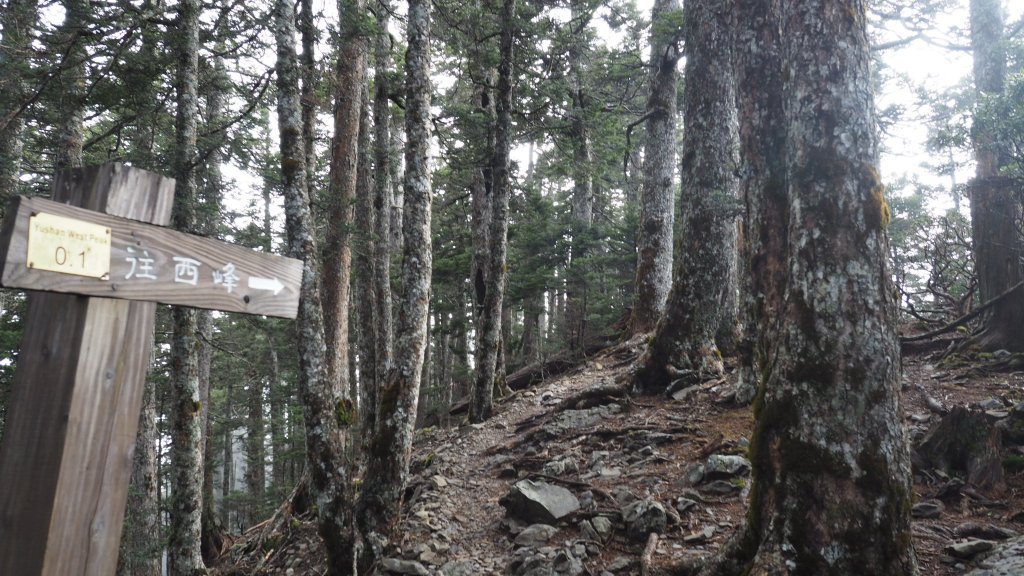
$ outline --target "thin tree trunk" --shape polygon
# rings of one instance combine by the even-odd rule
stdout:
[[[432,259],[431,244],[431,181],[429,164],[431,87],[430,82],[430,6],[428,0],[410,0],[408,10],[408,47],[406,55],[406,122],[407,144],[405,156],[402,285],[403,289],[395,344],[394,365],[381,391],[377,431],[368,446],[366,469],[356,513],[359,531],[366,545],[360,560],[360,573],[364,573],[382,554],[385,546],[392,540],[408,475],[413,429],[416,420],[418,395],[426,343]]]
[[[367,40],[358,23],[365,13],[365,0],[338,0],[338,7],[341,30],[339,42],[335,81],[334,136],[331,152],[329,189],[326,197],[328,223],[326,230],[323,265],[323,305],[327,354],[327,371],[329,382],[345,396],[348,391],[348,364],[349,310],[351,283],[351,232],[353,225],[358,163],[358,149],[359,127],[362,104],[362,86],[365,80]]]
[[[262,375],[254,371],[249,377],[247,401],[246,438],[246,472],[245,476],[246,486],[251,503],[247,515],[247,527],[259,521],[260,506],[263,501],[264,489],[266,484],[265,471],[265,454],[264,437],[265,429],[263,411],[264,382]]]
[[[489,418],[493,410],[493,394],[499,380],[504,381],[504,375],[498,372],[498,356],[500,352],[502,328],[502,312],[507,269],[506,262],[509,199],[512,192],[509,171],[509,157],[511,146],[511,80],[515,0],[503,0],[501,12],[501,41],[496,104],[495,146],[490,164],[492,176],[492,195],[490,204],[489,241],[489,253],[486,267],[484,297],[482,302],[479,344],[476,354],[476,367],[477,375],[474,386],[473,401],[470,406],[470,421],[481,422]]]
[[[664,311],[667,297],[672,284],[674,207],[674,179],[676,155],[677,88],[678,80],[677,63],[682,54],[678,45],[682,38],[681,32],[671,26],[671,22],[678,22],[681,11],[678,0],[657,0],[652,8],[650,78],[651,87],[646,109],[645,133],[648,146],[644,157],[636,272],[631,327],[634,332],[652,331]]]
[[[230,531],[233,523],[234,513],[234,507],[231,501],[232,492],[234,487],[234,434],[235,420],[233,415],[234,409],[234,393],[233,379],[228,379],[225,392],[224,409],[224,419],[222,456],[221,499],[220,519],[223,526]]]
[[[365,82],[362,88],[362,102],[358,145],[359,153],[359,162],[357,178],[357,200],[355,218],[356,230],[359,236],[355,258],[357,268],[356,283],[358,308],[357,333],[359,356],[359,396],[361,429],[357,442],[367,437],[373,429],[376,407],[376,392],[381,373],[376,351],[379,327],[374,293],[377,263],[374,258],[376,250],[374,207],[375,186],[373,182],[369,88]]]
[[[87,0],[63,0],[65,19],[57,34],[59,53],[63,55],[63,61],[60,66],[60,87],[57,98],[58,121],[57,130],[57,147],[55,161],[55,170],[82,166],[82,158],[84,134],[85,94],[86,78],[86,57],[85,44],[83,36],[90,26],[90,16],[91,8]]]
[[[316,147],[316,117],[319,109],[317,91],[319,87],[315,48],[318,38],[318,31],[314,21],[313,0],[299,0],[298,30],[301,36],[302,52],[300,56],[301,77],[302,135],[306,172],[306,181],[309,186],[315,181],[317,152]]]
[[[148,377],[145,382],[145,391],[133,459],[133,463],[117,570],[117,576],[161,576],[160,554],[162,547],[161,527],[158,502],[156,402],[156,386]]]
[[[379,397],[378,391],[392,364],[392,299],[390,277],[392,244],[391,240],[392,172],[391,135],[391,117],[389,95],[390,88],[389,79],[391,40],[387,33],[391,3],[386,1],[378,12],[377,21],[379,31],[374,41],[375,86],[373,112],[373,144],[374,170],[370,241],[372,246],[373,276],[370,284],[372,305],[373,353],[374,362],[371,367],[373,378],[364,389],[363,438],[368,438],[376,426]]]
[[[307,470],[310,478],[310,491],[317,504],[318,531],[324,542],[330,574],[351,574],[353,564],[353,542],[348,511],[351,507],[350,464],[347,451],[349,430],[354,416],[354,406],[333,387],[327,377],[323,311],[321,301],[319,254],[306,179],[306,153],[302,138],[302,120],[299,93],[299,72],[294,40],[296,32],[294,6],[290,0],[278,0],[275,5],[274,24],[277,49],[277,95],[282,175],[289,254],[303,261],[303,275],[298,316],[299,387],[305,414]]]
[[[737,148],[734,76],[732,72],[732,32],[730,3],[688,0],[684,28],[687,53],[686,78],[701,78],[702,82],[687,82],[684,91],[684,115],[687,128],[683,141],[682,169],[683,191],[680,202],[681,236],[676,250],[678,262],[664,317],[659,321],[653,338],[634,377],[634,388],[646,391],[663,391],[677,378],[688,384],[719,376],[723,370],[722,358],[714,340],[719,324],[719,309],[727,284],[732,245],[727,239],[734,235],[737,180],[734,176]]]
[[[170,510],[170,522],[168,571],[171,576],[205,574],[201,553],[202,470],[201,403],[199,395],[197,321],[195,309],[172,307],[172,327],[173,333],[170,363],[173,395],[171,421],[172,504]],[[177,108],[174,170],[176,182],[173,222],[175,229],[193,233],[195,225],[196,183],[198,107],[198,68],[200,3],[196,0],[184,0],[179,4],[175,50],[177,62]]]

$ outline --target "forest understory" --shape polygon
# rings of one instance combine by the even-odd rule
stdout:
[[[675,392],[675,398],[624,395],[622,385],[646,339],[639,337],[597,353],[567,373],[519,391],[496,403],[496,416],[481,424],[419,430],[414,445],[413,478],[407,489],[400,530],[402,537],[382,573],[457,576],[497,574],[668,575],[679,563],[716,553],[743,523],[750,477],[744,458],[753,423],[752,408],[733,403],[734,362],[728,362],[728,376]],[[914,542],[922,575],[1013,574],[1024,569],[1024,546],[1017,537],[1024,529],[1024,446],[1024,409],[1024,373],[1000,354],[944,354],[944,345],[928,351],[908,352],[903,359],[903,421],[915,448],[913,528]],[[309,512],[261,523],[234,539],[214,572],[219,575],[264,574],[283,575],[326,574],[325,556]],[[543,512],[507,496],[523,480],[566,489],[573,496]],[[1003,474],[976,471],[986,449],[993,449]],[[943,466],[920,455],[922,443],[944,448]],[[980,446],[956,446],[964,436],[978,439]],[[970,434],[955,426],[971,426]]]

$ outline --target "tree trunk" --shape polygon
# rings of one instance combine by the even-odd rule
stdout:
[[[406,77],[406,126],[407,142],[405,162],[403,232],[402,293],[393,365],[381,390],[377,429],[368,446],[365,472],[356,512],[359,531],[366,544],[360,559],[359,573],[364,573],[380,558],[384,548],[393,537],[404,489],[407,482],[413,429],[416,419],[418,397],[426,342],[432,261],[431,242],[431,179],[429,162],[431,93],[429,40],[430,36],[430,4],[425,0],[410,0],[408,8],[408,46],[405,63]]]
[[[594,192],[593,175],[593,155],[589,118],[590,98],[584,78],[583,59],[591,14],[584,13],[587,9],[580,0],[572,0],[570,4],[572,21],[575,27],[568,54],[568,78],[571,101],[569,131],[573,153],[572,175],[574,183],[570,202],[572,221],[572,249],[567,272],[565,313],[562,319],[568,349],[578,351],[587,337],[587,308],[588,288],[585,271],[582,262],[589,250],[593,223]]]
[[[392,348],[392,299],[390,281],[391,257],[391,207],[392,203],[391,158],[391,117],[389,96],[390,38],[386,32],[389,22],[390,2],[377,15],[378,33],[374,40],[374,62],[375,84],[373,111],[373,147],[374,179],[369,218],[370,226],[368,251],[372,249],[372,277],[368,283],[371,315],[372,342],[373,364],[367,367],[368,381],[363,390],[363,399],[362,438],[369,438],[376,425],[376,414],[379,398],[378,391],[391,366]]]
[[[300,57],[300,74],[302,117],[302,139],[305,159],[306,183],[314,182],[318,155],[316,149],[316,131],[319,97],[317,93],[319,86],[319,72],[316,61],[316,45],[318,38],[318,31],[314,21],[313,0],[299,0],[298,30],[301,36],[302,53]]]
[[[515,12],[515,0],[503,0],[501,12],[501,40],[496,109],[495,144],[491,161],[492,191],[488,237],[489,243],[481,315],[479,345],[476,351],[476,377],[470,413],[471,422],[482,422],[490,417],[493,409],[493,395],[498,379],[504,380],[504,374],[498,373],[498,357],[502,343],[502,312],[505,286],[509,198],[511,194],[510,170],[511,126],[513,35]]]
[[[4,207],[10,197],[18,193],[23,151],[24,109],[28,99],[28,77],[31,71],[30,57],[34,26],[37,22],[38,0],[9,0],[0,14],[0,26],[3,30],[0,45],[4,55],[0,60],[0,103],[0,207]]]
[[[317,503],[318,530],[324,542],[330,574],[351,574],[353,569],[353,541],[348,512],[351,508],[350,464],[347,450],[349,429],[353,422],[354,412],[352,403],[342,396],[327,378],[323,311],[321,303],[319,254],[306,179],[306,152],[302,137],[302,119],[299,92],[299,72],[294,40],[296,32],[294,6],[290,0],[278,0],[275,5],[274,24],[277,52],[277,101],[283,189],[289,254],[303,261],[303,276],[297,320],[300,394],[304,410],[306,433],[306,458],[312,496]]]
[[[246,515],[246,527],[256,524],[259,520],[266,482],[265,473],[265,460],[263,402],[264,387],[263,376],[254,371],[249,379],[248,387],[246,430],[246,472],[245,476],[246,486],[250,500],[250,505]]]
[[[637,262],[631,328],[636,333],[652,330],[663,313],[672,282],[674,209],[673,200],[676,151],[677,91],[678,78],[677,64],[681,54],[678,44],[682,38],[680,33],[672,23],[678,22],[681,10],[678,0],[656,0],[652,10],[651,28],[650,93],[647,103],[645,127],[647,144],[643,165],[643,178],[637,248]]]
[[[271,413],[269,423],[271,442],[272,463],[271,470],[271,483],[276,489],[281,490],[287,485],[286,478],[286,460],[285,456],[290,450],[288,439],[285,432],[284,417],[289,403],[285,400],[282,387],[278,356],[276,346],[270,334],[266,333],[269,349],[268,353],[270,364],[270,381],[268,385],[268,396]]]
[[[659,321],[651,344],[640,361],[641,366],[634,376],[634,388],[645,391],[663,391],[677,378],[686,385],[720,376],[723,370],[722,358],[714,339],[719,326],[719,308],[727,287],[731,245],[726,239],[734,234],[737,180],[734,175],[737,153],[734,75],[732,71],[732,29],[729,3],[692,0],[686,3],[684,27],[687,54],[686,78],[701,78],[701,82],[687,82],[684,91],[684,121],[687,127],[683,140],[682,171],[683,191],[680,203],[681,235],[676,251],[678,262],[664,317]]]
[[[783,284],[765,296],[760,323],[765,354],[759,362],[764,382],[755,405],[756,421],[750,449],[753,467],[750,509],[745,527],[703,574],[917,574],[909,514],[912,497],[909,457],[901,420],[895,295],[887,268],[887,211],[877,170],[877,139],[869,70],[870,52],[866,28],[866,3],[859,0],[803,0],[791,3],[737,0],[740,36],[739,84],[744,152],[762,189],[749,189],[748,217],[759,240],[751,261],[756,289],[767,279],[786,278]]]
[[[1020,202],[1013,180],[1002,174],[1002,170],[1009,162],[1009,153],[997,135],[994,123],[1000,120],[980,114],[975,117],[972,135],[977,166],[974,180],[970,183],[972,235],[976,270],[981,301],[986,302],[1001,294],[1024,279],[1024,269],[1021,264],[1022,248],[1018,226],[1021,216]],[[1002,95],[1005,87],[1006,65],[1006,46],[1002,0],[970,0],[971,34],[974,62],[975,93],[980,101]],[[1006,349],[1016,352],[1024,351],[1024,298],[1004,298],[985,314],[983,331],[966,344],[986,350]]]
[[[358,149],[359,128],[362,105],[362,88],[365,78],[367,40],[358,23],[365,15],[365,0],[338,0],[341,32],[339,42],[335,82],[334,136],[331,153],[329,191],[326,199],[328,223],[326,230],[323,265],[323,299],[328,379],[345,396],[348,388],[348,367],[349,307],[351,280],[351,231],[353,224],[359,154]]]
[[[55,47],[63,57],[60,67],[59,79],[60,83],[55,108],[58,112],[57,137],[57,147],[54,165],[56,171],[73,167],[81,167],[84,135],[85,92],[86,80],[86,54],[83,34],[90,28],[90,16],[91,8],[87,0],[63,0],[65,19],[57,34],[58,46]]]
[[[172,497],[168,551],[168,571],[171,576],[205,574],[201,553],[202,470],[201,403],[199,396],[197,318],[195,309],[172,307],[172,340],[170,365],[172,385],[171,437]],[[195,227],[197,140],[199,114],[198,89],[199,17],[202,8],[197,0],[183,0],[179,5],[175,49],[177,63],[176,78],[177,104],[174,172],[176,181],[173,225],[177,230],[192,233]]]
[[[161,565],[162,534],[157,491],[157,463],[156,386],[148,377],[144,383],[145,391],[133,459],[133,463],[117,570],[118,576],[161,576]]]

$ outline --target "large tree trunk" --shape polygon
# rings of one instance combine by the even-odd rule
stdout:
[[[728,284],[732,244],[727,239],[734,234],[737,180],[734,175],[737,149],[734,76],[732,72],[732,16],[729,3],[692,0],[685,5],[684,31],[687,55],[686,78],[701,78],[700,82],[686,82],[684,92],[685,132],[682,157],[681,236],[678,243],[676,272],[664,317],[659,321],[652,341],[634,377],[634,388],[645,391],[663,391],[677,378],[688,384],[722,375],[722,358],[714,340],[719,326],[719,308]]]
[[[493,395],[498,379],[504,380],[504,374],[499,372],[499,349],[502,345],[502,314],[506,276],[506,261],[509,199],[511,194],[510,169],[511,126],[513,35],[515,12],[515,0],[503,0],[501,12],[501,39],[496,108],[495,143],[491,161],[492,189],[488,238],[489,244],[481,315],[479,345],[476,352],[476,376],[470,414],[471,422],[481,422],[489,418],[493,409]]]
[[[203,464],[198,364],[197,313],[194,309],[172,307],[172,338],[170,366],[172,385],[171,435],[172,497],[168,551],[168,572],[173,576],[205,573],[201,552],[202,471]],[[199,20],[201,9],[198,0],[184,0],[179,4],[175,48],[177,105],[174,173],[176,180],[173,222],[175,229],[193,233],[196,223],[196,170],[198,155],[196,147],[199,115],[198,88]]]
[[[1024,269],[1021,264],[1022,248],[1018,225],[1021,215],[1020,203],[1013,181],[1000,173],[1009,161],[1007,148],[997,135],[994,124],[999,119],[987,118],[983,114],[975,116],[972,134],[977,166],[974,180],[970,183],[972,237],[980,297],[982,302],[987,302],[1024,280]],[[971,0],[970,5],[975,91],[980,100],[1000,96],[1004,90],[1006,71],[1006,44],[1004,34],[1004,16],[1001,0]],[[1024,351],[1024,298],[1018,297],[1001,299],[985,314],[983,331],[967,343],[983,349],[993,350],[1002,348],[1014,351]]]
[[[679,0],[657,0],[652,10],[650,65],[650,94],[647,102],[645,127],[647,144],[643,165],[643,177],[637,249],[637,261],[631,327],[634,332],[645,332],[653,329],[664,311],[667,297],[672,284],[674,208],[673,200],[676,151],[677,91],[678,78],[677,65],[681,53],[678,45],[682,37],[671,22],[677,22],[680,10]]]
[[[428,0],[410,0],[408,10],[408,47],[406,55],[406,135],[403,230],[402,292],[394,355],[394,364],[381,390],[377,428],[367,447],[366,468],[356,512],[358,528],[365,545],[359,563],[359,572],[364,573],[380,558],[384,548],[393,537],[408,475],[413,429],[416,420],[417,406],[426,342],[432,261],[431,234],[431,181],[429,154],[431,128],[430,115],[431,90],[429,41],[430,35],[430,6]]]
[[[306,434],[306,458],[311,490],[317,505],[318,531],[324,542],[330,574],[351,574],[354,558],[351,524],[348,512],[351,507],[350,463],[347,450],[349,429],[353,422],[354,408],[327,379],[323,311],[321,302],[319,254],[306,179],[306,152],[302,137],[302,117],[299,94],[299,71],[294,39],[296,32],[294,5],[290,0],[278,0],[275,5],[274,25],[277,48],[277,105],[288,249],[290,256],[303,260],[303,276],[297,320],[300,394],[304,410]]]
[[[792,3],[737,0],[741,36],[738,43],[743,147],[752,168],[768,167],[753,180],[764,187],[748,190],[757,250],[751,260],[756,289],[767,279],[787,278],[783,284],[764,296],[761,321],[763,383],[756,405],[756,422],[751,444],[753,481],[747,525],[707,568],[704,574],[916,574],[917,568],[912,544],[909,511],[912,498],[909,457],[901,421],[895,294],[887,271],[887,211],[877,170],[877,140],[869,69],[870,53],[866,29],[866,3],[859,0],[803,0]],[[770,150],[780,143],[783,156]]]

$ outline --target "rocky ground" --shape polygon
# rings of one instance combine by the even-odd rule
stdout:
[[[567,374],[511,396],[497,406],[497,415],[485,424],[419,431],[415,448],[414,479],[407,493],[401,548],[384,564],[389,573],[454,576],[498,574],[520,576],[665,574],[674,562],[715,552],[742,525],[750,468],[744,457],[752,423],[751,409],[731,403],[731,377],[678,392],[675,399],[624,396],[620,384],[642,345],[639,340],[604,351]],[[981,488],[962,478],[984,482],[991,478],[957,471],[959,459],[950,457],[949,470],[920,460],[915,467],[914,539],[923,575],[1024,575],[1024,502],[1024,449],[1014,444],[1024,439],[1024,373],[997,367],[1007,360],[1000,354],[940,361],[939,351],[904,358],[904,421],[918,444],[942,440],[935,431],[951,411],[967,417],[972,430],[992,430],[978,437],[1004,443],[997,457],[1005,464],[1003,481]],[[217,570],[221,574],[324,574],[324,562],[315,529],[308,519],[299,517],[278,522],[272,535],[257,528],[239,537]]]

